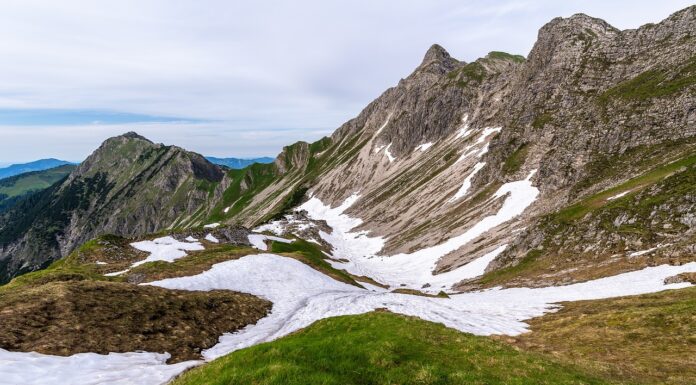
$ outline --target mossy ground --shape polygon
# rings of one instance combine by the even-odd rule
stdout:
[[[279,340],[235,352],[184,374],[173,382],[174,385],[227,385],[231,384],[280,385],[306,384],[341,385],[448,384],[512,385],[535,384],[612,384],[569,364],[562,364],[538,354],[521,352],[504,343],[459,332],[439,324],[385,312],[373,312],[361,315],[336,317],[319,321],[305,329]]]
[[[103,272],[126,268],[147,255],[129,246],[130,239],[108,235],[87,242],[69,256],[53,263],[46,269],[19,276],[0,289],[0,348],[16,351],[35,351],[49,354],[68,355],[84,352],[125,352],[141,350],[171,353],[173,362],[200,358],[201,350],[213,346],[223,333],[235,331],[264,317],[270,309],[272,303],[250,295],[227,291],[187,292],[133,284],[125,281],[142,282],[201,273],[216,263],[255,253],[252,248],[229,245],[211,245],[204,251],[194,252],[173,262],[152,262],[141,265],[120,276],[106,277]]]
[[[506,339],[525,350],[551,355],[565,362],[580,365],[600,375],[634,384],[679,385],[696,384],[696,288],[676,289],[653,294],[604,300],[564,303],[561,310],[530,321],[531,332],[512,339]]]

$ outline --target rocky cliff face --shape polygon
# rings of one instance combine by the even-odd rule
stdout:
[[[65,255],[90,238],[105,233],[132,235],[154,232],[177,224],[200,225],[207,214],[209,203],[218,200],[229,182],[220,168],[211,164],[198,154],[188,152],[176,147],[155,144],[133,132],[107,140],[72,173],[65,181],[31,197],[3,216],[0,229],[0,241],[2,248],[0,255],[0,280],[4,281],[18,273],[35,270]]]
[[[582,14],[552,20],[540,30],[538,40],[528,58],[495,52],[471,63],[456,61],[441,46],[431,46],[419,68],[367,106],[358,116],[341,126],[330,138],[323,140],[323,149],[297,159],[310,171],[291,178],[294,186],[305,184],[311,193],[335,207],[355,192],[361,196],[347,213],[364,221],[360,228],[388,239],[382,254],[389,255],[434,246],[463,233],[500,209],[503,198],[493,195],[502,184],[531,177],[540,194],[524,214],[493,229],[439,261],[438,270],[448,271],[502,244],[514,244],[491,265],[491,269],[516,265],[549,235],[542,227],[541,218],[649,172],[656,167],[691,156],[696,134],[696,34],[696,7],[689,7],[654,25],[647,25],[635,30],[620,31],[603,21]],[[593,232],[589,221],[579,244],[599,241],[607,233]],[[651,245],[658,241],[645,235],[633,235],[619,244]],[[688,199],[669,207],[688,213],[695,211]],[[283,196],[277,187],[289,185],[275,182],[260,194]],[[657,228],[668,223],[658,216],[651,219]]]
[[[577,253],[584,243],[602,244],[585,252],[581,262],[590,267],[603,262],[589,258],[595,251],[607,257],[637,247],[651,248],[667,240],[658,229],[677,229],[684,234],[692,234],[694,206],[688,188],[659,184],[676,175],[675,163],[689,172],[696,141],[696,5],[676,13],[660,23],[622,32],[602,21],[582,14],[552,20],[540,30],[537,42],[527,58],[495,51],[469,64],[456,60],[437,44],[431,47],[415,71],[368,105],[358,116],[342,125],[332,135],[314,143],[302,142],[286,147],[274,162],[223,172],[196,155],[174,147],[157,146],[133,134],[108,141],[65,182],[26,205],[61,214],[55,218],[34,212],[27,217],[14,212],[1,232],[6,271],[38,268],[45,259],[37,257],[36,234],[57,227],[46,240],[59,257],[83,240],[104,231],[125,234],[145,233],[166,227],[187,227],[215,221],[253,226],[281,216],[311,194],[334,208],[354,193],[360,197],[345,214],[362,219],[359,229],[387,239],[381,255],[411,252],[442,243],[472,229],[485,218],[498,213],[509,193],[496,193],[509,182],[529,180],[540,193],[523,213],[494,227],[439,260],[436,271],[447,272],[504,244],[509,247],[488,267],[509,281],[526,266],[535,266],[527,280],[539,281],[570,262],[555,257]],[[598,223],[618,223],[617,228],[642,220],[650,220],[650,231],[630,234],[608,227],[595,232]],[[625,197],[609,198],[626,190],[644,207],[654,207],[647,217],[620,203]],[[689,235],[667,243],[678,245],[667,253],[672,260],[688,258]],[[471,285],[505,282],[487,276]],[[655,196],[671,196],[662,206],[654,206]],[[630,263],[621,263],[614,270],[631,269]],[[33,261],[24,266],[9,260]],[[583,279],[580,274],[562,279]],[[17,226],[26,217],[30,224]]]

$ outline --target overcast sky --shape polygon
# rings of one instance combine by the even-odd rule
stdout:
[[[358,114],[365,105],[417,67],[430,44],[439,43],[460,60],[471,61],[493,50],[527,55],[536,38],[538,29],[552,18],[581,12],[602,18],[620,29],[635,28],[647,22],[657,22],[692,2],[686,1],[599,1],[509,0],[491,1],[379,1],[262,1],[162,0],[62,1],[2,0],[0,8],[0,164],[49,157],[80,161],[106,138],[132,130],[159,142],[178,145],[207,155],[245,157],[277,154],[282,146],[298,140],[314,141]]]

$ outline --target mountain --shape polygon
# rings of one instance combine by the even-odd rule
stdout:
[[[0,169],[0,179],[11,177],[20,174],[35,171],[39,171],[57,167],[63,165],[71,165],[75,163],[52,158],[47,159],[43,159],[27,163],[19,164],[14,164]]]
[[[27,196],[35,193],[49,187],[65,177],[78,166],[68,164],[40,171],[35,171],[21,174],[0,180],[0,212],[5,211],[17,202]]]
[[[299,142],[286,146],[272,163],[254,163],[242,169],[223,168],[178,147],[155,144],[133,132],[109,139],[61,182],[22,199],[0,217],[0,275],[11,283],[0,286],[0,323],[11,325],[0,337],[0,368],[41,383],[54,382],[53,368],[71,383],[92,383],[96,377],[143,384],[166,382],[193,365],[202,364],[174,381],[184,384],[235,382],[248,383],[366,382],[491,383],[620,383],[683,384],[696,382],[692,361],[696,346],[688,340],[694,329],[696,261],[696,5],[656,23],[625,31],[583,14],[554,19],[542,27],[528,58],[497,51],[469,63],[457,60],[438,44],[429,48],[419,66],[329,136],[313,143]],[[23,355],[36,349],[51,355]]]
[[[688,258],[693,232],[693,204],[683,190],[687,189],[696,132],[693,89],[696,77],[694,25],[696,8],[690,6],[661,22],[622,32],[603,21],[581,14],[553,20],[540,29],[538,39],[527,58],[495,51],[469,64],[455,59],[440,45],[432,45],[415,71],[370,103],[358,116],[342,125],[330,136],[313,143],[298,142],[285,148],[272,164],[255,163],[243,169],[225,171],[176,147],[157,147],[135,134],[107,141],[63,185],[42,195],[42,204],[67,205],[57,230],[48,239],[61,238],[55,259],[102,230],[126,235],[219,222],[256,226],[289,213],[310,196],[333,208],[356,196],[344,213],[361,221],[356,230],[366,230],[381,246],[371,252],[381,255],[407,255],[457,239],[437,258],[434,274],[449,271],[496,250],[489,272],[538,260],[523,281],[541,285],[554,281],[573,281],[600,275],[594,264],[609,262],[615,273],[638,266],[624,261],[608,262],[616,252],[647,250],[662,245],[650,258],[661,260]],[[5,246],[1,258],[28,258],[25,235],[33,222],[43,222],[47,214],[32,210],[30,216],[18,209],[0,232],[0,240]],[[651,228],[632,231],[621,225],[603,227],[604,233],[593,231],[598,223],[633,223],[639,214],[631,206],[613,207],[634,198],[637,205],[656,208],[652,193],[636,194],[647,189],[657,189],[670,198],[667,216],[650,210]],[[552,214],[566,212],[589,200],[594,219],[573,217],[573,237],[565,216],[554,219]],[[557,263],[559,247],[576,262]],[[615,190],[628,194],[615,200],[603,195]],[[587,241],[603,245],[597,249],[582,250]],[[85,198],[90,202],[77,204],[66,196]],[[163,194],[151,197],[160,184],[166,186]],[[600,250],[601,258],[580,255]],[[155,207],[145,205],[142,199],[158,201]],[[599,213],[606,206],[613,206],[610,214]],[[415,290],[428,283],[418,281],[412,285]],[[512,193],[522,186],[527,186],[520,196]],[[33,263],[29,269],[38,268],[45,260]],[[185,166],[168,161],[186,159]],[[183,194],[177,186],[182,184],[188,186]],[[104,206],[118,208],[115,215]],[[554,236],[565,243],[557,246]],[[70,204],[55,198],[62,195]],[[484,220],[490,227],[477,225]]]
[[[176,147],[155,144],[133,132],[107,140],[62,182],[54,185],[17,203],[12,209],[3,214],[0,223],[0,281],[5,281],[18,273],[35,270],[69,253],[87,240],[104,233],[123,235],[143,234],[163,230],[176,222],[195,224],[198,217],[206,217],[206,201],[220,197],[224,190],[225,174],[219,167],[210,163],[201,156]]]
[[[257,163],[270,163],[274,161],[274,158],[267,157],[253,158],[244,159],[240,158],[228,158],[206,157],[208,161],[214,164],[227,167],[233,169],[242,169],[252,164]]]

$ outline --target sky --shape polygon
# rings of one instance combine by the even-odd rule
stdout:
[[[329,134],[387,89],[414,70],[431,44],[439,43],[459,60],[472,61],[494,50],[527,55],[533,45],[539,28],[556,16],[567,17],[580,12],[605,19],[620,30],[660,20],[693,3],[675,0],[587,1],[517,0],[481,1],[427,0],[279,1],[153,0],[71,1],[3,0],[0,4],[0,144],[0,164],[54,157],[74,161],[82,160],[106,138],[133,130],[157,142],[176,145],[210,156],[233,157],[275,156],[283,146],[299,140],[312,141]]]

